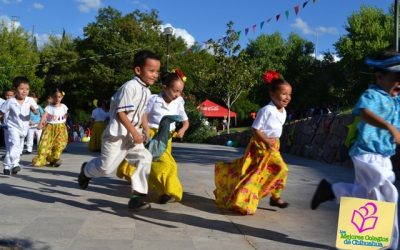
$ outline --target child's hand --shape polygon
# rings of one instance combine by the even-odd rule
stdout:
[[[183,138],[185,133],[185,131],[181,129],[182,130],[177,131],[177,132],[174,136],[174,137],[179,138]]]
[[[150,137],[149,133],[147,131],[143,131],[143,136],[142,134],[144,142],[145,143],[149,142],[151,138]]]
[[[276,149],[275,148],[276,138],[266,138],[265,143],[268,145],[266,146],[272,150]]]
[[[140,144],[144,142],[144,138],[141,134],[137,133],[134,133],[133,136],[133,140],[134,144]]]

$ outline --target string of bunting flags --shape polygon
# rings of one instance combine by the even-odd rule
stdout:
[[[258,24],[254,24],[242,30],[236,31],[237,34],[240,39],[243,30],[246,37],[251,29],[255,34],[258,26],[261,31],[266,23],[270,23],[274,18],[278,22],[281,18],[282,14],[280,13],[275,15],[275,17],[271,17],[267,19],[262,21]],[[293,7],[293,10],[296,16],[297,16],[300,10],[300,6],[302,6],[302,10],[303,9],[307,6],[309,2],[315,3],[318,0],[305,0],[301,5],[297,4]],[[291,11],[287,10],[283,13],[286,17],[286,19],[290,19],[289,18]],[[218,43],[225,40],[226,36],[223,37],[218,39],[217,42]],[[205,40],[204,44],[208,44],[210,42]]]

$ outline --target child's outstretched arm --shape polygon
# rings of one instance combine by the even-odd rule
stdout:
[[[40,121],[37,127],[37,129],[41,130],[44,126],[46,121],[47,115],[48,113],[45,111],[42,116]]]
[[[119,120],[128,131],[131,135],[135,144],[139,144],[143,143],[144,139],[143,137],[135,128],[131,123],[125,111],[123,111],[116,114]]]
[[[186,131],[189,127],[189,120],[184,120],[186,121],[182,121],[182,125],[181,129],[178,130],[176,135],[174,136],[178,138],[183,138]]]
[[[146,112],[144,115],[143,113],[142,120],[142,124],[141,124],[143,129],[143,133],[145,137],[146,138],[144,138],[146,142],[150,140],[150,129],[148,123],[148,117]]]
[[[397,129],[397,128],[380,117],[368,109],[362,109],[361,112],[361,118],[366,122],[371,125],[380,128],[388,130],[392,135],[396,144],[400,144],[400,133]]]

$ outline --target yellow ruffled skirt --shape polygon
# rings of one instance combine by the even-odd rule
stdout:
[[[89,150],[94,151],[100,151],[101,147],[101,142],[102,134],[106,126],[106,123],[104,122],[95,122],[92,127],[91,132],[89,144],[88,143]]]
[[[176,162],[172,155],[172,138],[170,138],[168,142],[166,150],[162,156],[157,160],[152,162],[151,170],[149,178],[149,187],[156,191],[159,196],[164,194],[175,198],[175,201],[181,201],[182,199],[183,189],[180,181],[178,175],[178,167]],[[135,166],[130,165],[125,159],[119,166],[116,173],[119,178],[124,178],[129,181],[131,180],[131,177],[135,170]],[[153,137],[157,131],[156,129],[150,129],[150,137]]]
[[[59,124],[47,124],[41,136],[38,148],[38,155],[32,159],[32,165],[38,167],[44,166],[49,162],[50,164],[60,160],[61,155],[63,151],[67,145],[68,141],[68,135],[67,128],[64,122]]]
[[[229,163],[218,162],[215,166],[215,182],[216,188],[214,192],[216,199],[216,204],[220,207],[237,211],[243,214],[255,214],[260,200],[269,194],[275,199],[280,198],[281,191],[285,188],[288,173],[288,169],[286,164],[283,160],[279,151],[279,139],[275,145],[275,150],[269,150],[263,142],[254,135],[250,141],[246,149],[244,156]]]

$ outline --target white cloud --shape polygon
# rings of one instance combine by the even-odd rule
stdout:
[[[134,0],[133,3],[133,4],[138,6],[139,8],[148,10],[149,9],[148,5],[147,5],[144,3],[140,1],[136,0]]]
[[[74,0],[79,3],[78,8],[80,12],[88,12],[94,9],[98,9],[102,4],[101,0]]]
[[[173,34],[175,37],[179,37],[183,39],[188,47],[189,47],[193,46],[195,42],[195,38],[186,30],[185,29],[177,28],[173,27],[172,25],[168,23],[169,24],[161,25],[161,31],[163,31],[165,27],[172,27],[174,31]]]
[[[10,17],[3,15],[1,16],[0,17],[0,22],[5,24],[8,30],[12,30],[13,27],[15,29],[21,27],[21,23],[20,22],[16,20],[12,21],[12,19]]]
[[[43,45],[49,42],[49,34],[35,34],[37,45],[39,48],[43,47]]]
[[[337,28],[333,27],[324,27],[322,26],[315,28],[310,27],[307,23],[300,18],[296,18],[295,21],[291,26],[292,27],[299,30],[304,34],[309,35],[314,35],[319,34],[317,35],[328,34],[334,35],[338,34],[338,32]]]
[[[295,21],[291,26],[292,27],[299,30],[304,34],[311,34],[315,35],[316,33],[307,23],[300,18],[296,18]]]
[[[35,9],[39,9],[39,10],[44,8],[44,5],[40,3],[35,2],[34,4],[33,2],[33,6]]]
[[[343,58],[338,57],[336,54],[332,54],[333,58],[334,58],[334,62],[337,62],[341,60]],[[324,54],[318,54],[316,58],[317,60],[322,61],[324,58]],[[314,56],[314,54],[311,55]]]
[[[337,28],[333,27],[323,27],[321,26],[315,29],[315,31],[319,34],[329,34],[334,35],[338,34],[338,32]]]

